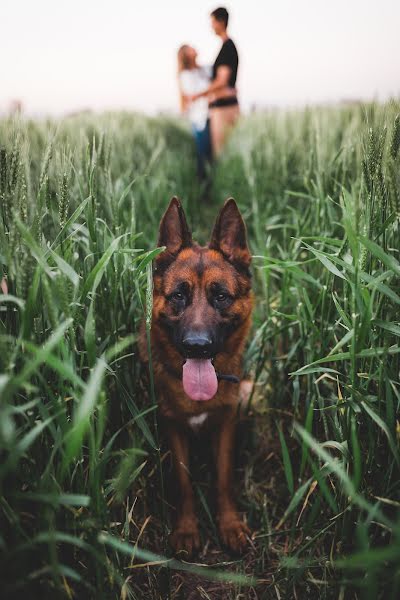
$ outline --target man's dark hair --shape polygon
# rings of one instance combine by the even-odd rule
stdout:
[[[227,25],[228,27],[229,14],[225,7],[220,7],[211,12],[211,16],[213,16],[216,20],[224,23],[226,29]]]

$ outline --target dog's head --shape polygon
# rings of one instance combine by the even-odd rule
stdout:
[[[252,308],[250,264],[251,258],[247,243],[245,223],[233,198],[226,201],[217,218],[208,247],[201,247],[193,242],[183,209],[178,199],[173,197],[160,223],[158,245],[167,247],[156,259],[155,272],[155,291],[157,309],[154,315],[159,325],[167,332],[170,342],[182,357],[183,371],[183,386],[188,396],[195,400],[208,400],[216,394],[218,384],[213,362],[216,356],[227,349],[241,326],[249,320]]]

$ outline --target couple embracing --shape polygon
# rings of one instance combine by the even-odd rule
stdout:
[[[236,122],[239,115],[239,107],[236,88],[236,82],[238,67],[238,55],[234,42],[230,39],[227,31],[229,15],[227,9],[220,7],[211,13],[211,25],[214,31],[222,40],[222,46],[213,66],[209,68],[197,64],[197,51],[189,45],[182,45],[178,52],[178,79],[181,102],[181,109],[188,117],[192,127],[196,145],[198,164],[198,171],[200,178],[204,178],[206,173],[206,163],[219,155],[222,149],[228,132]]]

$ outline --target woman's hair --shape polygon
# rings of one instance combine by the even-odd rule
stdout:
[[[190,69],[192,65],[191,64],[190,60],[187,54],[187,50],[189,47],[186,43],[179,48],[177,55],[178,67],[178,73],[179,73],[186,69]]]
[[[187,102],[186,102],[183,94],[180,80],[180,76],[181,72],[187,69],[192,69],[194,66],[189,56],[187,50],[191,47],[187,44],[183,44],[179,49],[177,55],[177,61],[178,65],[177,71],[180,102],[181,111],[184,112],[187,107]]]

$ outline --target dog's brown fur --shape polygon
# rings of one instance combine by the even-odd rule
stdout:
[[[203,248],[193,242],[181,204],[173,197],[160,225],[159,246],[167,247],[157,258],[155,263],[151,341],[152,359],[160,414],[164,419],[179,488],[180,500],[176,525],[170,539],[171,545],[176,552],[185,551],[189,556],[200,547],[200,541],[189,470],[189,454],[188,441],[189,419],[205,412],[209,415],[205,424],[212,434],[217,472],[217,504],[219,528],[223,543],[235,552],[241,550],[246,546],[249,529],[239,516],[232,498],[232,470],[235,428],[238,412],[239,385],[223,380],[219,382],[217,394],[209,401],[193,401],[184,392],[182,382],[182,367],[184,358],[171,337],[171,330],[184,316],[194,325],[205,323],[217,327],[226,325],[229,331],[214,361],[216,372],[234,375],[240,378],[242,357],[246,339],[250,327],[253,302],[249,269],[251,258],[247,245],[245,225],[233,199],[227,200],[217,219],[209,245]],[[222,283],[229,292],[231,304],[223,310],[218,310],[211,304],[208,290],[215,282]],[[178,282],[183,281],[190,287],[192,298],[191,304],[181,311],[171,302],[171,294]],[[146,339],[143,331],[139,345],[142,358],[146,360]],[[167,319],[171,327],[164,326]]]

